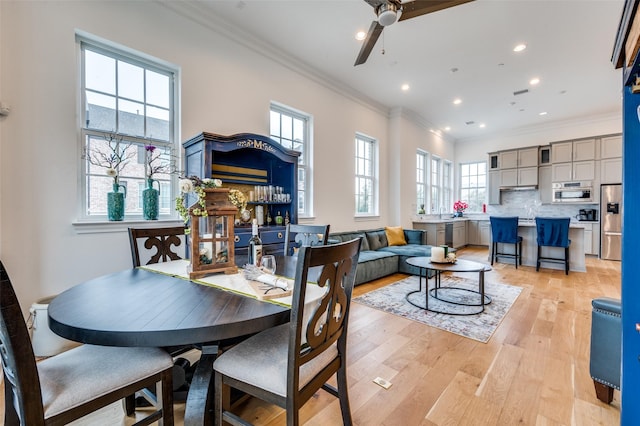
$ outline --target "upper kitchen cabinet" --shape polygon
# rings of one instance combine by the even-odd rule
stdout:
[[[527,148],[515,150],[503,151],[499,153],[499,169],[508,169],[530,167],[537,167],[538,163],[539,147],[530,147],[532,148]]]
[[[553,143],[551,145],[552,171],[552,180],[555,182],[580,181],[594,180],[596,176],[595,171],[596,145],[596,140],[592,138],[588,139],[574,141]]]
[[[489,170],[497,170],[500,168],[499,165],[499,153],[489,153]]]
[[[595,161],[579,161],[581,162],[558,163],[552,163],[552,178],[553,182],[584,181],[591,181],[595,179]]]
[[[595,160],[596,156],[596,140],[592,138],[582,140],[563,142],[559,142],[551,144],[551,155],[552,163],[559,163],[577,161]]]
[[[601,138],[601,159],[616,158],[622,158],[622,135],[615,135],[617,136],[605,137]]]
[[[600,183],[604,184],[613,183],[622,183],[622,135],[617,136],[607,137],[602,138],[601,143],[600,179]]]
[[[496,205],[500,204],[500,171],[496,170],[490,170],[488,173],[488,188],[489,186],[488,195],[488,205]]]

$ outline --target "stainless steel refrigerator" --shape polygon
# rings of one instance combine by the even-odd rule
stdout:
[[[622,217],[623,213],[622,184],[607,184],[601,186],[600,210],[601,242],[601,248],[600,253],[602,259],[615,260],[621,260]]]

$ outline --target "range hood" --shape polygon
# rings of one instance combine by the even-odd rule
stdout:
[[[503,186],[499,187],[500,191],[520,191],[537,190],[539,186],[535,185],[530,185],[526,186]]]

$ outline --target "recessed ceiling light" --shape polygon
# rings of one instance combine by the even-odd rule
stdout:
[[[484,128],[487,126],[483,123],[480,123],[479,126],[480,128]]]
[[[536,77],[534,78],[532,78],[529,82],[530,85],[536,85],[540,83],[540,79]]]
[[[408,91],[410,87],[409,84],[405,84],[407,83],[403,84],[402,83],[401,90],[404,91]]]
[[[456,98],[455,100],[454,98],[453,104],[458,105],[462,103],[462,100],[460,98]]]
[[[527,48],[526,44],[517,44],[513,49],[514,52],[520,52],[526,49]]]
[[[445,132],[446,130],[447,132],[451,130],[451,127],[448,126],[444,128]]]
[[[361,41],[365,39],[367,33],[364,31],[358,31],[355,36],[356,40]]]
[[[547,113],[545,110],[544,112],[540,112],[539,115],[542,116],[547,115]]]

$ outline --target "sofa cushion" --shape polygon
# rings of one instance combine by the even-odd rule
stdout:
[[[390,252],[376,251],[361,251],[359,257],[355,283],[356,285],[364,283],[398,272],[398,256]]]
[[[384,229],[378,229],[374,230],[365,231],[365,234],[368,241],[369,249],[372,250],[377,250],[383,247],[387,247],[388,245],[387,237]]]
[[[385,232],[388,242],[388,246],[397,246],[406,245],[407,243],[405,239],[405,235],[402,226],[396,227],[385,227]]]
[[[379,249],[380,252],[386,252],[396,254],[396,255],[412,257],[420,256],[431,257],[431,245],[423,245],[409,244],[401,246],[392,246],[384,247]]]
[[[427,244],[426,239],[426,231],[422,230],[406,229],[404,231],[405,240],[407,244],[425,245]]]
[[[330,240],[338,240],[341,242],[346,242],[352,240],[356,238],[362,238],[361,248],[360,252],[369,250],[368,240],[363,232],[341,232],[339,233],[332,233],[328,236]]]

